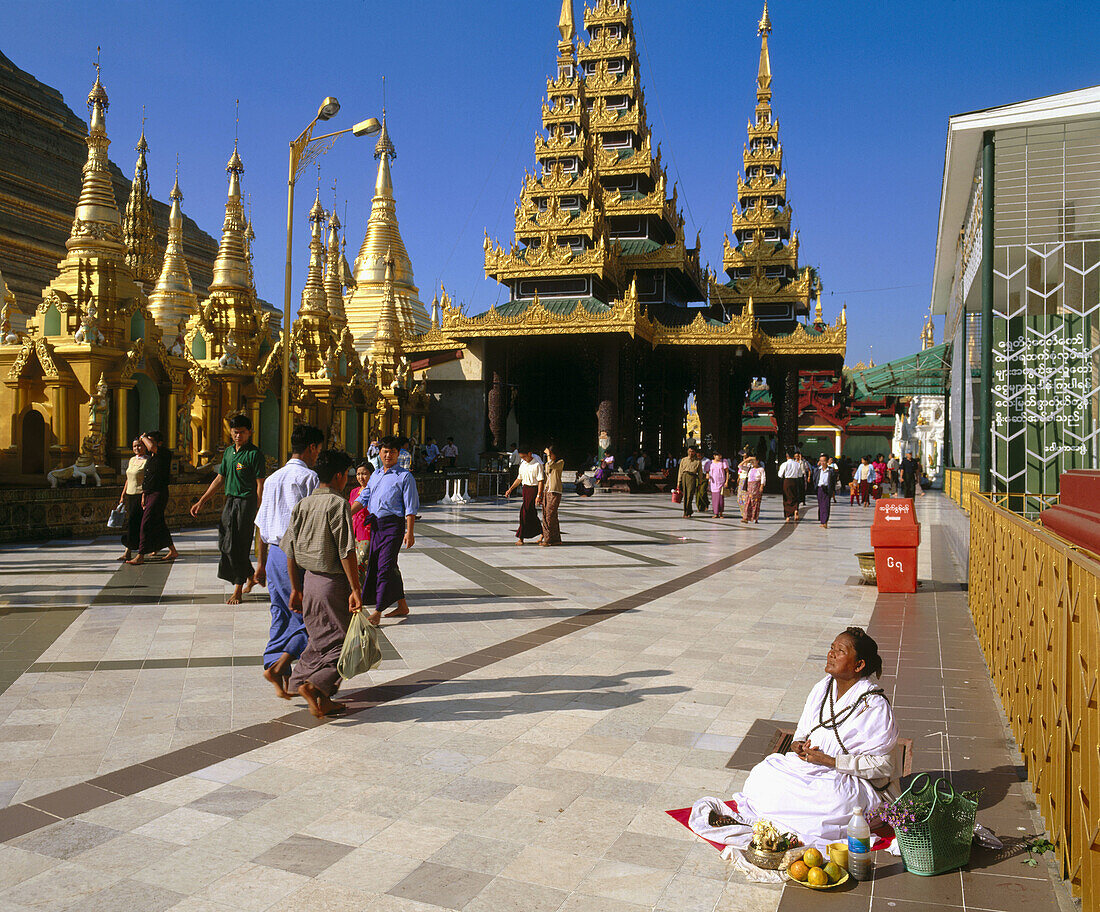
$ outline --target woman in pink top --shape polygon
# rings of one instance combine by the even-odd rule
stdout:
[[[729,483],[729,461],[724,459],[721,453],[716,451],[705,467],[711,498],[713,514],[714,518],[722,518],[724,511],[724,492]]]
[[[368,510],[364,508],[353,514],[352,520],[356,543],[356,555],[361,577],[365,574],[370,548],[371,532],[369,522],[370,515]],[[356,469],[356,478],[357,486],[352,489],[349,499],[351,504],[355,504],[360,491],[365,487],[369,480],[373,471],[373,464],[368,460],[364,459],[359,462]]]

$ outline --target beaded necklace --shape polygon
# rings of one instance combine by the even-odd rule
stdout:
[[[855,700],[852,705],[842,710],[839,718],[835,708],[835,681],[831,681],[819,707],[819,724],[813,728],[809,734],[820,728],[832,732],[838,743],[843,754],[849,753],[839,733],[840,726],[847,722],[866,699],[872,696],[881,696],[886,699],[885,693],[880,687],[872,688],[866,691]],[[824,712],[827,701],[829,708],[829,719],[826,720]]]

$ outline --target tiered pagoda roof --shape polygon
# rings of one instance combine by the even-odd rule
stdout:
[[[790,327],[797,318],[810,316],[810,305],[820,296],[820,280],[812,268],[798,266],[798,235],[791,230],[792,211],[787,196],[787,180],[782,168],[782,147],[778,135],[779,125],[772,112],[772,76],[767,36],[773,30],[766,1],[758,28],[761,44],[756,93],[757,101],[754,120],[748,126],[748,140],[743,153],[744,174],[738,176],[737,196],[732,215],[732,240],[726,236],[722,263],[730,282],[721,285],[712,279],[710,290],[711,300],[722,305],[727,313],[740,313],[751,298],[754,302],[757,318],[766,323]]]
[[[485,273],[510,287],[511,311],[519,314],[536,296],[598,308],[623,295],[636,275],[639,299],[644,303],[698,301],[705,296],[697,249],[686,250],[675,191],[670,196],[659,156],[653,156],[640,79],[630,6],[627,0],[599,0],[583,13],[589,40],[577,44],[572,0],[564,0],[559,25],[560,34],[555,77],[547,80],[547,99],[542,108],[544,134],[535,138],[537,173],[526,175],[516,210],[515,242],[508,250],[485,239]]]

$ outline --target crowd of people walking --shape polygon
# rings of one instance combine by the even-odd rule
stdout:
[[[846,457],[839,460],[821,453],[815,462],[809,462],[798,449],[791,449],[777,468],[777,477],[782,495],[784,523],[798,523],[801,517],[800,510],[811,492],[816,500],[820,525],[827,529],[839,487],[847,482],[851,493],[850,504],[870,505],[872,499],[888,496],[916,497],[931,482],[922,473],[919,461],[909,453],[900,460],[891,453],[888,462],[881,456],[864,456],[853,469]],[[743,451],[736,467],[716,449],[709,458],[703,456],[698,446],[689,444],[685,457],[669,465],[675,468],[676,478],[673,499],[682,506],[685,519],[709,509],[713,518],[725,518],[726,497],[736,496],[742,523],[759,523],[762,498],[767,480],[766,470],[758,455],[747,449]],[[851,481],[843,482],[846,469]]]

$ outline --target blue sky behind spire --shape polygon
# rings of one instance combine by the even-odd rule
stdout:
[[[59,90],[78,116],[94,76],[96,45],[102,45],[102,80],[110,95],[111,158],[128,174],[146,105],[151,189],[167,201],[178,151],[186,213],[217,239],[227,191],[223,164],[233,147],[235,100],[240,97],[240,151],[246,170],[241,183],[255,224],[255,272],[260,295],[282,302],[287,147],[329,93],[343,105],[332,130],[382,113],[381,75],[386,74],[388,124],[402,157],[392,167],[400,224],[425,304],[442,283],[472,313],[506,299],[507,291],[483,276],[483,236],[509,243],[524,169],[533,170],[541,101],[556,58],[561,0],[409,0],[399,5],[350,0],[224,4],[203,0],[145,3],[100,0],[92,16],[83,2],[0,4],[0,49],[18,66]],[[947,120],[950,115],[1097,84],[1095,37],[1100,31],[1100,5],[992,0],[860,3],[770,2],[773,91],[802,262],[821,271],[825,317],[831,322],[845,300],[849,315],[849,362],[902,356],[919,348],[919,331],[929,300]],[[746,130],[755,102],[760,0],[633,0],[648,118],[670,180],[678,183],[688,242],[702,233],[702,259],[721,274],[722,238],[728,229]],[[348,135],[322,161],[322,186],[337,178],[350,259],[362,241],[376,174],[373,140]],[[294,302],[305,280],[315,169],[298,183]]]

